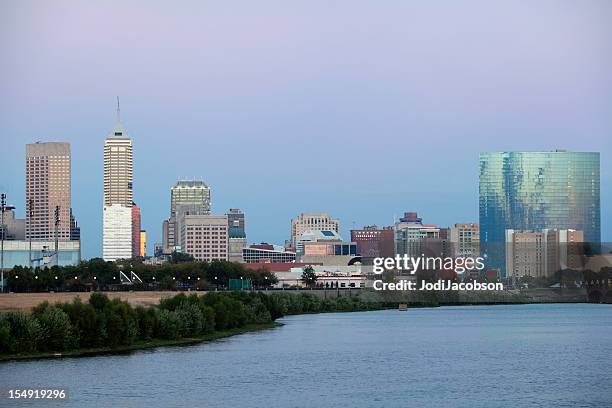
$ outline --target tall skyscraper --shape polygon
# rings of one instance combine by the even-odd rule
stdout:
[[[57,226],[57,238],[61,241],[70,241],[71,234],[71,156],[69,143],[58,142],[38,143],[26,145],[26,206],[28,210],[26,214],[25,231],[26,239],[51,241],[55,239],[56,224],[56,207],[59,211],[58,214],[59,222]],[[28,202],[33,205],[30,210]]]
[[[120,108],[118,101],[115,127],[106,139],[104,147],[104,205],[109,206],[116,204],[131,208],[133,200],[133,148],[131,140],[123,129],[120,120]]]
[[[132,142],[122,127],[120,119],[119,99],[117,103],[116,125],[106,139],[104,147],[104,195],[103,256],[105,260],[110,261],[125,258],[131,258],[132,252],[132,218],[131,209],[133,202],[133,157]],[[126,241],[124,234],[129,231],[130,239]],[[122,210],[127,208],[127,212]]]
[[[491,268],[499,268],[504,276],[505,258],[505,234],[508,229],[523,231],[551,229],[573,229],[583,231],[585,241],[591,243],[600,243],[600,153],[555,151],[553,152],[500,152],[480,153],[480,233],[481,251],[487,258],[487,266]]]

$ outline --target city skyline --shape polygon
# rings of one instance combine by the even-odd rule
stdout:
[[[115,95],[121,95],[125,126],[134,142],[134,191],[151,244],[162,241],[160,224],[168,212],[167,191],[183,174],[203,178],[215,193],[212,213],[223,214],[229,208],[240,207],[249,218],[248,241],[281,243],[288,239],[290,220],[302,212],[328,212],[341,220],[341,235],[346,238],[350,229],[372,224],[389,225],[405,211],[417,211],[425,219],[442,226],[478,221],[478,153],[500,151],[595,151],[601,153],[601,241],[612,241],[610,139],[612,123],[608,113],[612,107],[610,29],[604,16],[609,15],[609,2],[566,3],[564,8],[545,3],[487,6],[457,7],[428,4],[375,6],[342,4],[324,9],[320,2],[293,6],[276,5],[274,9],[245,4],[244,14],[235,14],[223,4],[189,10],[174,9],[170,16],[162,5],[144,9],[131,3],[118,12],[112,7],[83,4],[63,9],[23,2],[12,4],[2,18],[3,47],[8,63],[1,68],[0,82],[6,97],[0,101],[4,136],[0,159],[0,190],[7,193],[20,218],[24,218],[24,145],[38,141],[70,141],[72,153],[72,206],[82,228],[84,258],[102,255],[102,158],[100,147],[113,119]],[[136,35],[105,28],[105,22],[137,25]],[[365,32],[360,29],[366,23],[379,28]],[[319,34],[312,36],[312,23],[318,22]]]
[[[481,162],[483,155],[502,154],[520,155],[525,153],[530,154],[532,153],[553,155],[557,154],[575,154],[576,152],[557,151],[541,152],[484,152],[480,154]],[[325,213],[318,214],[314,213],[301,213],[290,220],[291,226],[291,231],[290,236],[293,236],[295,227],[294,226],[295,222],[305,216],[323,216],[332,218],[329,214]],[[181,183],[194,183],[191,181],[179,178],[176,184],[170,188],[171,192],[171,212],[174,207],[174,198],[173,193],[177,186],[181,185]],[[541,225],[537,224],[525,224],[523,229],[526,231],[539,231],[539,227],[556,227],[545,223]],[[133,209],[137,208],[132,201],[132,207],[122,207],[127,210],[130,209],[129,214],[130,221],[128,225],[132,226],[134,214]],[[359,230],[363,227],[355,225],[351,225],[350,227],[340,228],[341,231],[348,229],[350,237],[352,234],[353,230]],[[437,223],[433,224],[430,224],[432,228],[452,228],[454,225],[444,225]],[[599,170],[599,153],[593,153],[579,152],[579,154],[594,154],[597,159],[597,170]],[[48,142],[45,144],[55,145],[65,145],[69,147],[69,143],[61,142]],[[205,186],[210,195],[209,187],[201,180],[196,181],[200,185]],[[138,227],[138,232],[139,236],[137,242],[138,249],[140,247],[140,237],[141,229]],[[25,146],[28,148],[39,144],[42,146],[46,143],[37,142],[37,144]],[[339,221],[340,227],[343,225],[339,216],[337,220],[333,220],[335,223]],[[70,216],[69,221],[72,222],[72,207],[69,212]],[[134,240],[130,237],[130,246],[134,245]],[[83,256],[84,259],[94,258],[98,256],[87,257]],[[413,214],[416,218],[416,213],[405,213],[404,216],[407,214]],[[138,219],[140,219],[140,211],[138,208]],[[230,215],[232,211],[240,211],[235,209],[230,209]],[[29,169],[29,164],[26,162],[26,169]],[[128,216],[128,212],[126,212],[125,217],[127,221]],[[273,243],[277,243],[272,241],[268,240],[265,242]],[[461,223],[462,222],[455,223],[455,227]],[[291,238],[285,241],[288,242],[293,240]],[[363,228],[368,228],[368,226],[364,224]],[[599,184],[596,189],[599,193]],[[478,226],[480,222],[476,222],[475,225]],[[601,242],[605,242],[606,240],[602,238]],[[259,241],[251,241],[255,244]],[[479,199],[482,201],[482,194]],[[400,216],[399,221],[403,220]],[[597,210],[597,214],[599,215],[599,210]],[[394,215],[394,224],[396,220]],[[131,231],[131,236],[133,235],[133,231]],[[207,204],[210,205],[210,200]],[[127,230],[125,234],[127,237]],[[245,215],[241,213],[243,217]],[[163,242],[157,242],[160,244]],[[152,255],[151,253],[146,255]],[[208,196],[208,201],[210,197]]]

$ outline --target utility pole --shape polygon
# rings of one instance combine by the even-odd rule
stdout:
[[[56,205],[55,210],[55,265],[59,267],[59,262],[58,241],[58,229],[60,221],[60,217],[59,215],[60,211],[60,207]]]
[[[4,223],[4,212],[7,210],[12,210],[16,207],[6,205],[6,194],[2,193],[0,196],[0,209],[1,213],[0,217],[0,230],[1,234],[0,238],[1,242],[0,253],[0,284],[1,288],[0,293],[4,293],[4,241],[6,230]]]
[[[28,200],[28,210],[29,216],[28,223],[28,227],[29,249],[29,266],[31,270],[33,268],[32,251],[32,235],[30,226],[33,218],[33,199]]]

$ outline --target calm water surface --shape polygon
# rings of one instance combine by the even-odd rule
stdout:
[[[113,407],[405,407],[421,406],[476,407],[612,407],[612,305],[526,305],[449,307],[392,311],[294,316],[283,319],[284,327],[188,347],[170,347],[137,352],[127,355],[0,363],[0,388],[19,387],[66,387],[70,394],[70,401],[58,403],[22,403],[8,402],[8,406]]]

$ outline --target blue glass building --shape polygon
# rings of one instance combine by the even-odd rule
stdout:
[[[526,230],[538,230],[549,228],[584,230],[585,241],[592,243],[600,243],[600,153],[555,151],[556,152],[492,152],[480,154],[479,210],[481,250],[487,257],[487,267],[500,269],[504,276],[505,256],[505,229]]]

